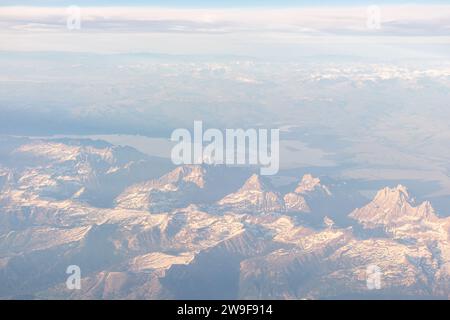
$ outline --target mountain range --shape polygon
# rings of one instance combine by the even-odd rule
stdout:
[[[2,137],[0,155],[0,298],[65,299],[299,299],[393,298],[450,299],[450,219],[435,211],[430,202],[417,203],[405,186],[400,185],[379,190],[372,199],[365,199],[360,206],[341,214],[355,203],[351,199],[363,196],[351,194],[339,184],[328,185],[325,178],[308,174],[290,177],[296,182],[280,188],[272,178],[259,176],[250,169],[208,165],[173,166],[164,159],[147,156],[129,147],[118,147],[105,142],[79,139],[37,139]],[[66,287],[68,265],[78,265],[81,270],[81,290],[71,290]],[[381,288],[373,290],[367,287],[368,269],[374,265],[380,270]]]

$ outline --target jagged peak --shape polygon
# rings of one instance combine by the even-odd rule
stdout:
[[[424,202],[420,204],[417,208],[418,215],[428,219],[433,219],[437,218],[435,211],[430,201],[424,201]]]
[[[254,174],[249,178],[248,178],[240,190],[253,190],[266,191],[270,189],[270,186],[268,182],[258,174]]]
[[[205,178],[206,170],[202,166],[198,165],[184,165],[176,168],[159,179],[161,181],[159,182],[177,184],[182,181],[187,182],[195,183],[198,187],[203,188],[205,184]]]
[[[305,174],[302,178],[302,182],[306,182],[304,183],[311,181],[311,182],[315,182],[320,183],[320,178],[316,177],[315,177],[311,174]]]
[[[394,189],[397,190],[399,192],[401,192],[408,195],[409,194],[408,192],[408,188],[405,186],[400,184]]]
[[[378,225],[383,224],[407,222],[407,221],[424,219],[429,221],[438,219],[430,202],[426,201],[417,206],[414,205],[415,199],[411,198],[407,188],[403,185],[399,185],[393,188],[387,187],[377,192],[376,196],[371,202],[361,209],[356,209],[350,216],[362,222]]]
[[[329,195],[331,195],[331,193],[329,189],[325,186],[321,184],[321,180],[318,178],[310,174],[305,174],[295,190],[295,193],[304,194],[310,192],[312,192],[319,188],[320,188],[324,191]]]
[[[393,188],[387,187],[383,188],[382,190],[378,191],[374,199],[375,202],[388,202],[401,204],[407,202],[409,203],[414,201],[410,198],[410,196],[407,187],[404,186],[400,184]]]

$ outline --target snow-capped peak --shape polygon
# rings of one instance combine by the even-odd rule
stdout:
[[[176,168],[161,178],[160,181],[165,184],[169,183],[174,184],[178,184],[180,181],[193,183],[199,187],[199,188],[203,188],[205,185],[205,169],[198,165],[187,165],[181,166]]]
[[[406,202],[413,202],[413,201],[410,197],[407,187],[406,187],[402,185],[398,185],[397,187],[393,188],[391,188],[387,187],[377,192],[377,194],[374,199],[375,202],[378,202],[389,203],[393,205],[396,204],[400,204],[400,205]]]
[[[315,177],[310,174],[305,174],[300,182],[294,192],[298,194],[305,194],[319,190],[323,191],[326,195],[331,195],[331,191],[325,186],[321,184],[321,180],[319,178]]]
[[[363,208],[357,209],[350,214],[350,217],[354,218],[367,227],[394,225],[398,225],[413,221],[422,220],[432,221],[437,219],[434,210],[429,202],[425,202],[418,206],[414,206],[414,199],[411,198],[406,187],[399,184],[397,187],[393,188],[386,187],[378,192],[373,200]]]
[[[262,177],[257,174],[253,174],[244,184],[241,188],[240,190],[251,190],[262,191],[266,191],[270,189],[268,182],[264,181]]]
[[[251,176],[237,192],[228,195],[218,202],[218,205],[228,209],[240,212],[268,212],[285,211],[284,202],[281,196],[276,192],[271,190],[270,184],[257,174]]]

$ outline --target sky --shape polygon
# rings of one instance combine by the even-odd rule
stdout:
[[[0,21],[0,51],[49,51],[105,53],[127,53],[144,52],[189,55],[240,55],[273,58],[286,58],[325,54],[367,56],[393,56],[402,59],[408,57],[439,58],[446,55],[450,41],[450,2],[437,0],[432,2],[416,1],[323,1],[199,1],[104,1],[100,0],[88,1],[43,0],[39,1],[17,1],[1,0]],[[68,11],[68,5],[78,5],[80,28],[69,28],[68,23],[74,15],[74,11]]]
[[[375,4],[379,5],[390,4],[443,4],[448,3],[448,0],[435,0],[431,1],[417,0],[378,0],[374,1],[364,0],[320,0],[316,1],[310,0],[228,0],[196,0],[192,1],[180,0],[126,0],[111,1],[103,0],[80,0],[76,1],[72,0],[1,0],[0,5],[17,5],[50,6],[79,5],[88,5],[93,6],[100,5],[104,6],[119,5],[123,5],[128,6],[133,5],[140,6],[179,7],[192,7],[196,8],[201,7],[205,8],[216,7],[259,7],[263,6],[276,7],[316,6],[319,5],[331,5],[335,6],[346,5],[371,5]]]

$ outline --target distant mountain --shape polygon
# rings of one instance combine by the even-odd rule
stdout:
[[[267,178],[254,174],[248,179],[240,189],[226,196],[216,204],[224,210],[229,210],[237,212],[269,213],[274,212],[282,213],[286,212],[301,213],[312,212],[309,203],[315,204],[317,201],[322,202],[327,201],[332,195],[328,187],[321,184],[319,179],[308,174],[304,176],[293,192],[282,195],[270,182]]]
[[[313,203],[318,197],[320,201],[324,201],[332,195],[331,191],[329,190],[327,186],[322,185],[320,179],[316,178],[309,174],[305,174],[302,179],[296,188],[294,192],[289,193],[284,196],[284,200],[286,205],[286,210],[296,212],[311,212],[311,209],[308,203],[310,202]]]
[[[98,206],[105,207],[110,206],[114,197],[128,185],[156,175],[162,170],[169,168],[169,162],[156,158],[151,158],[129,147],[114,146],[105,142],[86,139],[79,140],[67,139],[41,140],[26,140],[7,151],[0,160],[7,165],[13,166],[15,180],[9,183],[11,188],[23,191],[28,194],[58,200],[73,198]]]
[[[269,182],[262,177],[256,174],[252,175],[238,191],[226,196],[217,203],[224,210],[228,210],[238,212],[256,213],[267,212],[281,212],[285,210],[284,203],[282,196],[273,189]]]
[[[305,174],[307,175],[304,175],[301,181],[295,190],[295,193],[307,195],[314,192],[320,192],[328,196],[331,196],[332,194],[328,187],[321,184],[321,180],[309,174]]]
[[[153,213],[166,212],[172,209],[182,207],[188,205],[193,193],[195,193],[204,188],[205,184],[204,169],[199,166],[183,166],[176,169],[158,179],[152,180],[135,185],[128,188],[121,194],[117,197],[116,201],[117,207],[149,211]]]
[[[130,186],[116,198],[116,207],[142,210],[146,210],[152,213],[156,213],[167,212],[177,208],[181,208],[193,203],[204,204],[208,204],[217,200],[224,196],[224,194],[235,187],[238,182],[242,180],[240,171],[236,172],[232,170],[225,170],[224,167],[192,165],[187,165],[178,167],[157,179],[153,179],[145,182]]]

